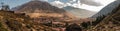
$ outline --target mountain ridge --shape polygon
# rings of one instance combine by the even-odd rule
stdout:
[[[110,14],[112,11],[113,10],[117,7],[119,6],[120,2],[119,0],[115,1],[109,4],[100,11],[91,17],[94,18],[101,16]]]
[[[57,18],[57,16],[62,17],[67,16],[68,17],[75,18],[75,16],[68,12],[63,9],[58,8],[49,4],[48,2],[40,1],[31,1],[22,5],[18,8],[16,7],[18,9],[14,10],[16,14],[17,13],[27,13],[25,14],[32,16],[30,15],[40,17],[41,16],[49,16],[51,14],[53,17],[56,15]],[[15,9],[15,8],[14,7],[14,9]],[[41,14],[43,15],[40,15]],[[52,15],[52,14],[53,14],[54,15]],[[58,14],[59,14],[59,15],[58,16]],[[62,16],[59,16],[60,15]],[[49,15],[48,15],[48,14],[49,14]]]

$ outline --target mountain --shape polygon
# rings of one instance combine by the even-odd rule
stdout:
[[[120,0],[116,0],[118,1],[115,1],[109,4],[105,7],[99,12],[91,17],[95,18],[101,16],[110,14],[112,11],[113,10],[117,7],[118,7],[119,3],[120,5]]]
[[[120,3],[119,6],[113,10],[112,10],[111,14],[106,16],[103,20],[99,21],[101,22],[97,24],[93,29],[93,31],[99,31],[103,30],[108,31],[115,31],[120,30]]]
[[[31,17],[35,17],[46,16],[59,17],[65,17],[63,16],[67,17],[70,17],[75,18],[75,16],[74,16],[70,13],[66,11],[63,9],[58,8],[49,4],[48,2],[40,1],[31,1],[29,2],[24,4],[18,7],[12,8],[15,10],[12,10],[16,12],[14,13],[25,13]]]
[[[93,16],[96,12],[91,11],[83,9],[71,7],[72,6],[69,6],[62,8],[66,10],[67,10],[67,11],[72,13],[73,14],[77,17],[82,18],[87,18]]]
[[[52,13],[61,13],[66,12],[62,9],[60,9],[56,7],[50,5],[49,3],[41,1],[31,1],[29,2],[24,4],[20,6],[19,7],[16,12],[20,12],[29,13],[37,13],[42,12],[47,13],[45,12]],[[39,12],[35,12],[38,10],[39,10]]]

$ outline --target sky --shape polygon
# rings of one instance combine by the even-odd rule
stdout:
[[[71,6],[72,7],[84,9],[96,12],[100,11],[101,9],[110,3],[116,1],[114,0],[42,0],[40,1],[45,1],[50,3],[50,4],[59,8],[62,8],[67,6]],[[5,2],[3,3],[6,4],[10,6],[10,8],[11,8],[22,5],[23,4],[32,0],[0,0],[0,4],[1,2]],[[1,3],[0,5],[1,6]],[[1,8],[2,7],[0,7],[0,8]]]

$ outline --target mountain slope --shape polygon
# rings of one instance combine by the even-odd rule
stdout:
[[[31,13],[35,13],[33,12],[37,13],[39,12],[34,12],[38,10],[41,12],[46,12],[44,13],[49,12],[53,13],[51,12],[58,13],[66,12],[62,9],[60,9],[56,7],[50,5],[49,3],[41,1],[31,1],[27,3],[26,3],[21,6],[20,5],[16,12],[23,12],[27,13],[25,12]]]
[[[110,31],[116,31],[120,30],[120,5],[116,8],[114,9],[116,10],[112,10],[111,14],[106,16],[102,21],[93,28],[94,31],[103,31],[101,30]]]
[[[72,13],[73,14],[77,17],[82,18],[87,18],[92,16],[97,12],[93,12],[88,10],[76,8],[69,6],[62,8],[66,10],[67,10],[67,11]]]
[[[67,16],[70,17],[76,17],[74,16],[68,12],[63,9],[58,8],[49,4],[49,3],[41,1],[31,1],[29,2],[24,4],[18,7],[14,8],[15,9],[17,10],[13,10],[17,13],[26,13],[26,14],[31,16],[32,17],[37,16],[35,17],[46,16],[61,17]]]
[[[99,12],[91,17],[95,18],[103,15],[108,15],[111,11],[112,13],[112,9],[113,11],[117,6],[118,8],[119,3],[120,5],[120,0],[117,0],[109,4],[105,7]]]
[[[29,19],[29,17],[24,15],[25,14],[15,14],[14,12],[10,11],[6,11],[0,10],[0,31],[46,31],[44,30],[49,31],[53,31],[51,28],[42,24],[38,24],[32,21],[30,17]],[[39,29],[38,30],[38,28],[39,28]],[[46,30],[46,28],[47,28],[47,29]]]

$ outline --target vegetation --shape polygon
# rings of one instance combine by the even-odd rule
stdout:
[[[28,17],[30,16],[26,16],[21,14],[15,14],[14,12],[10,11],[8,11],[0,10],[0,31],[24,31],[22,30],[28,31],[32,30],[33,31],[42,31],[42,30],[46,31],[44,30],[49,31],[47,30],[51,31],[53,30],[49,27],[43,24],[40,24],[33,22],[31,18]]]
[[[93,21],[92,24],[94,26],[101,22],[106,16],[104,15],[97,17],[96,21]]]
[[[61,24],[61,23],[58,22],[58,24],[54,23],[53,25],[53,21],[57,22],[55,21],[61,21],[63,19],[64,21],[64,18],[57,18],[51,17],[43,16],[43,18],[38,18],[32,19],[28,16],[25,15],[25,13],[19,14],[20,13],[17,14],[12,11],[2,10],[0,10],[0,31],[58,31],[53,29],[53,28],[57,28],[55,29],[59,28],[61,31],[62,29],[61,28],[66,28],[65,31],[84,31],[82,30],[89,31],[119,31],[120,29],[120,18],[119,20],[120,16],[120,12],[119,7],[118,8],[114,10],[110,13],[107,15],[103,15],[96,18],[96,20],[91,22],[92,21],[88,22],[84,22],[79,25],[77,24],[70,24],[69,26],[69,23],[65,22]],[[60,11],[57,11],[54,10],[59,10],[58,9],[58,8],[54,7],[52,7],[57,9],[53,10],[52,8],[51,10],[55,11],[54,13],[58,13],[59,12],[59,13],[64,12],[66,12],[64,10],[60,12]],[[26,9],[30,9],[30,7],[25,7],[25,9],[19,9],[25,11]],[[43,10],[41,11],[44,11],[46,9],[48,9],[46,8]],[[47,12],[45,13],[51,13],[49,12],[45,11]],[[67,18],[67,16],[64,17]],[[40,5],[42,4],[41,2]],[[47,10],[49,11],[50,9]],[[41,20],[36,20],[39,19]],[[37,4],[39,4],[38,2]],[[48,4],[47,2],[46,4]],[[33,9],[35,9],[34,7]],[[43,22],[44,21],[46,22]]]
[[[75,24],[72,24],[66,27],[66,31],[82,31],[82,29],[79,25]]]

